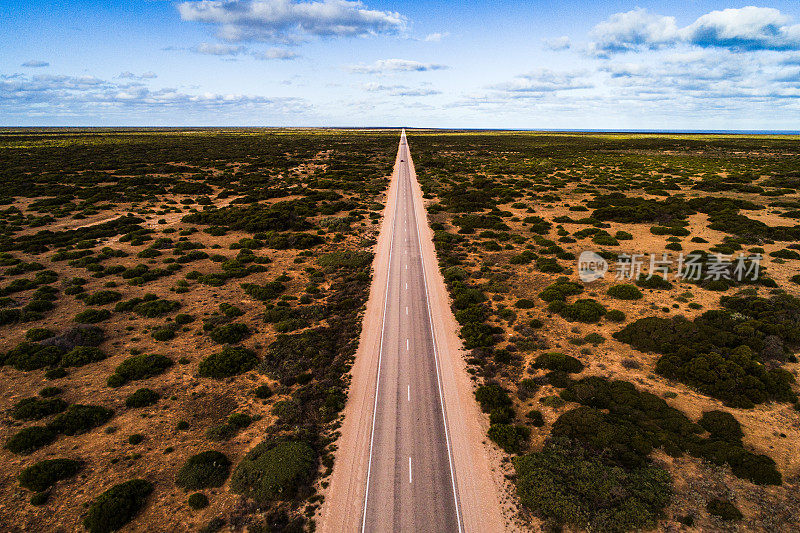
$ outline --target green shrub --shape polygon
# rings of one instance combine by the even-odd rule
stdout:
[[[534,308],[535,304],[532,300],[528,299],[521,299],[516,302],[515,307],[519,308],[520,309],[529,309]]]
[[[75,322],[83,324],[94,324],[109,319],[111,316],[111,311],[107,309],[95,309],[91,308],[77,314],[74,318]]]
[[[64,392],[62,388],[56,387],[45,387],[39,391],[39,396],[46,398],[51,398],[49,397],[57,396]]]
[[[619,310],[613,309],[607,311],[605,318],[610,321],[619,323],[625,321],[626,317],[625,313]]]
[[[636,283],[639,287],[647,289],[668,290],[673,287],[672,283],[667,280],[663,277],[659,275],[653,275],[649,277],[641,275],[637,278]]]
[[[64,412],[55,417],[48,427],[62,434],[71,435],[75,435],[84,433],[104,424],[110,420],[114,414],[113,410],[94,405],[84,405],[76,404],[71,406]]]
[[[635,285],[627,284],[618,284],[610,287],[607,292],[608,295],[614,298],[624,300],[634,300],[641,299],[643,296],[640,290]]]
[[[569,373],[580,373],[584,368],[583,363],[576,358],[559,352],[549,352],[539,355],[531,364],[532,367],[538,369],[545,369],[553,371],[559,371]]]
[[[71,459],[47,459],[28,467],[21,472],[18,477],[20,486],[24,487],[35,492],[41,492],[47,490],[61,480],[69,478],[75,475],[83,468],[84,462]]]
[[[88,346],[78,346],[65,354],[61,360],[61,365],[65,367],[77,367],[106,359],[107,357],[106,353],[96,347]]]
[[[733,503],[727,500],[726,500],[716,498],[709,501],[706,507],[709,513],[720,518],[724,521],[737,521],[742,519],[743,515]]]
[[[33,342],[37,342],[54,336],[54,332],[46,328],[33,328],[26,331],[25,337],[27,341]]]
[[[529,421],[532,426],[537,427],[542,427],[545,423],[545,421],[542,412],[538,410],[530,410],[526,415],[526,417]]]
[[[189,507],[195,510],[206,508],[210,504],[209,500],[207,496],[201,493],[194,493],[189,496],[187,502]]]
[[[152,483],[144,480],[136,479],[116,485],[99,495],[90,506],[84,521],[84,526],[92,533],[110,533],[119,529],[131,521],[144,506],[153,489]]]
[[[19,431],[10,438],[5,444],[5,448],[15,454],[26,455],[31,453],[55,441],[58,435],[56,431],[50,427],[36,426],[32,426]]]
[[[593,323],[599,321],[606,313],[605,307],[594,299],[580,299],[572,304],[567,304],[562,301],[554,301],[549,304],[548,309],[558,314],[569,321],[578,321],[588,323]]]
[[[89,295],[83,296],[82,301],[87,305],[104,305],[121,300],[122,296],[121,292],[110,290],[102,290]]]
[[[157,403],[161,396],[156,392],[148,388],[141,388],[136,391],[126,398],[126,406],[130,408],[139,408],[149,406]]]
[[[704,412],[698,424],[709,432],[712,439],[739,442],[744,436],[739,423],[733,415],[725,411],[713,410]]]
[[[23,342],[7,352],[4,356],[5,364],[11,365],[16,369],[22,371],[30,371],[39,369],[44,367],[57,365],[61,361],[63,350],[56,346],[43,346],[38,344]]]
[[[578,283],[570,282],[566,276],[562,276],[553,284],[545,288],[539,295],[542,300],[549,302],[560,300],[563,301],[569,296],[578,294],[583,291],[583,286]]]
[[[173,365],[173,361],[165,356],[157,354],[142,354],[128,357],[116,368],[115,372],[108,380],[108,385],[114,387],[120,386],[130,381],[145,379],[160,374]]]
[[[21,420],[38,420],[45,417],[62,412],[67,408],[68,403],[60,399],[43,399],[35,398],[26,398],[17,402],[11,410],[11,416],[16,419]]]
[[[210,334],[211,339],[218,343],[225,344],[236,344],[251,334],[246,324],[237,323],[233,323],[217,327]]]
[[[475,392],[475,396],[481,407],[481,410],[485,413],[490,413],[495,410],[508,407],[512,405],[512,401],[507,392],[503,387],[495,383],[491,383],[477,388]]]
[[[524,426],[519,426],[502,423],[497,423],[491,425],[487,433],[490,439],[500,446],[503,450],[510,454],[516,454],[520,453],[526,449],[528,445],[528,439],[530,435],[530,429]]]
[[[593,531],[618,532],[655,529],[671,498],[671,481],[669,473],[652,465],[629,470],[623,469],[580,447],[561,441],[555,441],[546,445],[542,451],[514,458],[513,463],[516,473],[515,481],[521,504],[536,516],[560,526]]]
[[[193,322],[195,319],[194,315],[180,313],[176,315],[174,320],[176,324],[181,325],[185,325]]]
[[[234,492],[248,497],[260,504],[266,504],[276,501],[288,501],[307,493],[317,467],[317,457],[315,451],[306,443],[302,441],[269,440],[259,444],[244,457],[234,471],[231,480],[231,488]]]
[[[211,355],[202,360],[199,365],[199,376],[220,379],[240,374],[250,370],[255,367],[259,360],[254,352],[246,348],[226,346],[222,351]]]
[[[195,490],[213,487],[219,487],[223,485],[228,477],[231,464],[230,460],[223,453],[213,450],[209,450],[195,455],[189,458],[179,471],[176,478],[176,484],[186,490]]]
[[[254,392],[255,396],[260,399],[266,399],[270,397],[273,393],[271,389],[268,384],[264,384],[257,387]]]
[[[144,435],[140,434],[133,434],[128,437],[128,443],[131,445],[137,445],[143,442],[145,439]]]

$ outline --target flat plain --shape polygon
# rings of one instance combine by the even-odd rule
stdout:
[[[327,488],[370,283],[372,259],[399,137],[398,130],[159,129],[149,130],[0,130],[0,459],[0,522],[11,531],[201,530],[296,531],[311,530]],[[608,531],[642,530],[793,531],[800,508],[798,489],[800,426],[796,352],[800,344],[800,143],[786,136],[600,134],[407,130],[437,253],[482,416],[487,452],[501,457],[509,515],[515,528]],[[709,264],[720,254],[735,261],[698,280],[677,277],[680,253]],[[591,250],[610,263],[606,277],[586,284],[578,275],[578,256]],[[642,276],[616,280],[619,254],[642,254]],[[759,255],[758,279],[737,280],[734,269],[740,252],[748,269]],[[671,254],[661,273],[651,276],[649,255]]]

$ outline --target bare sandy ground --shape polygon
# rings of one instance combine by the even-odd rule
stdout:
[[[425,224],[420,226],[421,244],[425,267],[433,325],[440,358],[440,369],[458,493],[464,528],[467,532],[499,532],[513,529],[513,509],[502,509],[504,479],[498,451],[487,443],[486,434],[487,422],[474,401],[473,386],[463,358],[461,342],[457,334],[457,324],[451,311],[448,294],[439,269],[432,238],[433,233],[428,224],[422,196],[411,161],[417,220]],[[333,471],[324,504],[319,515],[319,527],[321,532],[350,532],[360,530],[369,457],[369,444],[380,338],[388,267],[389,244],[397,186],[398,165],[396,160],[373,265],[373,279],[359,346],[352,372],[352,379]]]

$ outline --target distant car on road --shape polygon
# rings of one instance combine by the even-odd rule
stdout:
[[[400,162],[404,162],[403,158],[402,160],[401,158]]]

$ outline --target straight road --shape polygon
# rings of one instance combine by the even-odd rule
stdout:
[[[361,527],[363,531],[409,531],[460,532],[462,528],[450,440],[446,422],[439,361],[432,323],[424,261],[421,249],[408,146],[404,130],[399,145],[396,201],[391,229],[391,240],[373,412],[368,469]]]

